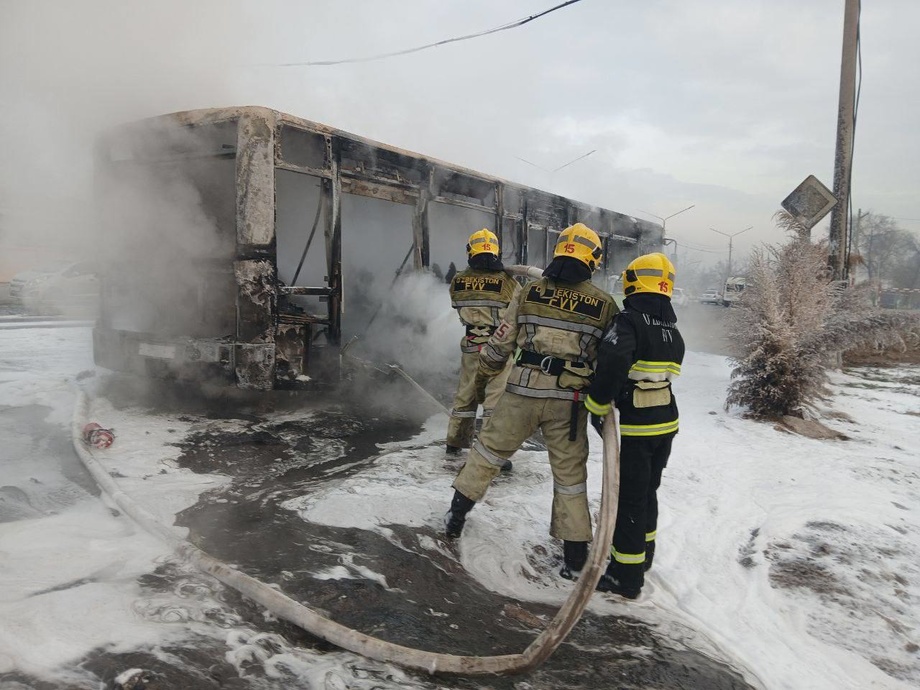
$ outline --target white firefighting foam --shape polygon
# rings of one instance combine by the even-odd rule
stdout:
[[[908,688],[920,679],[916,652],[920,495],[914,449],[920,441],[920,425],[904,423],[917,415],[918,368],[834,374],[832,407],[857,421],[825,417],[824,422],[850,436],[850,441],[814,441],[721,410],[730,371],[723,357],[690,353],[677,388],[683,424],[662,486],[658,555],[638,603],[597,596],[590,605],[594,613],[628,615],[656,626],[660,633],[747,670],[749,680],[771,688]],[[79,470],[69,448],[51,433],[38,442],[18,430],[14,411],[25,409],[66,438],[77,372],[91,366],[88,329],[24,330],[10,332],[0,345],[0,421],[4,433],[3,484],[27,495],[30,515],[0,523],[0,568],[6,585],[0,596],[0,673],[19,671],[53,682],[87,682],[87,674],[69,666],[95,648],[119,651],[154,649],[198,635],[219,641],[241,675],[258,663],[266,674],[295,688],[325,682],[332,687],[403,687],[413,681],[391,666],[374,664],[349,654],[321,655],[283,645],[239,621],[220,599],[217,584],[174,561],[166,548],[70,479]],[[542,452],[517,453],[513,475],[499,478],[470,516],[458,549],[463,566],[487,588],[527,601],[561,603],[571,586],[556,576],[558,544],[548,537],[550,478]],[[440,527],[458,463],[445,461],[442,446],[424,446],[443,437],[446,419],[436,415],[417,438],[388,446],[374,466],[287,505],[311,521],[388,533],[393,525]],[[122,488],[167,522],[202,491],[224,485],[226,477],[195,475],[175,468],[176,442],[188,431],[188,424],[172,416],[112,408],[99,400],[99,421],[116,429],[109,460]],[[182,575],[170,592],[143,590],[137,578],[165,564]],[[340,571],[317,573],[319,577],[365,578],[385,584],[387,575],[343,562]],[[599,445],[592,435],[589,491],[595,506],[599,492]],[[448,554],[442,541],[424,537],[422,547]],[[400,444],[424,447],[399,451]],[[10,488],[4,497],[22,496]]]
[[[738,664],[768,687],[905,687],[920,680],[920,665],[916,659],[917,598],[920,594],[920,540],[917,536],[918,474],[912,451],[920,441],[920,425],[903,424],[917,414],[917,368],[890,370],[879,373],[882,384],[863,380],[872,373],[834,374],[834,409],[844,409],[853,419],[827,417],[823,422],[852,438],[848,441],[819,441],[792,435],[721,409],[730,371],[725,357],[690,353],[676,388],[682,424],[660,494],[659,552],[639,603],[598,596],[590,605],[597,613],[616,611],[665,627],[692,645]],[[487,588],[524,601],[562,603],[570,585],[554,575],[560,543],[548,537],[552,479],[544,453],[528,451],[515,454],[513,475],[499,477],[469,517],[459,545],[463,566]],[[445,468],[442,448],[388,454],[374,469],[287,505],[308,520],[332,526],[351,526],[387,534],[389,524],[418,525],[421,518],[437,530],[449,503],[454,472]],[[588,489],[596,515],[600,489],[600,441],[592,434]],[[444,434],[444,417],[434,417],[413,444]]]

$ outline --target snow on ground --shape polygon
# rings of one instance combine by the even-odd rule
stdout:
[[[596,596],[591,605],[596,612],[627,613],[659,626],[691,645],[732,662],[768,688],[904,688],[920,685],[920,611],[919,462],[914,450],[920,445],[920,368],[836,375],[824,422],[851,437],[846,441],[821,441],[795,436],[722,409],[731,368],[724,357],[690,352],[676,389],[681,411],[681,427],[662,486],[658,554],[640,602]],[[544,452],[528,451],[515,454],[513,476],[499,478],[469,518],[461,542],[463,564],[485,587],[525,601],[562,603],[570,585],[553,577],[543,553],[561,548],[548,535],[552,483]],[[288,504],[306,520],[334,526],[377,530],[387,536],[391,524],[438,526],[449,503],[453,473],[432,470],[444,463],[441,449],[426,448],[385,455],[375,469]],[[600,438],[592,435],[589,488],[595,513],[599,505],[601,456]],[[435,417],[414,444],[444,436],[444,417]]]
[[[89,328],[3,330],[0,340],[0,413],[0,433],[3,441],[0,451],[0,494],[0,626],[0,673],[17,671],[62,682],[85,683],[88,675],[66,666],[96,648],[104,647],[113,653],[185,638],[188,633],[180,625],[165,626],[155,623],[165,609],[173,608],[173,618],[185,618],[191,603],[158,602],[141,593],[138,579],[172,557],[169,549],[125,518],[117,519],[106,504],[93,494],[94,487],[75,479],[83,474],[71,444],[69,428],[77,395],[76,375],[93,369]],[[162,460],[165,450],[157,444],[158,457],[150,458],[149,450],[139,452],[127,438],[115,438],[130,460],[124,469]],[[168,506],[175,511],[196,501],[198,487],[187,484]],[[217,480],[205,477],[209,485]]]
[[[175,558],[168,547],[107,504],[82,468],[71,445],[70,426],[79,389],[94,389],[91,330],[84,328],[0,330],[0,644],[0,686],[6,687],[4,674],[22,674],[57,686],[100,687],[98,677],[77,665],[94,650],[110,655],[142,650],[180,667],[183,662],[169,651],[169,647],[201,647],[203,638],[210,639],[241,678],[257,665],[268,681],[253,679],[250,687],[339,688],[431,687],[396,668],[347,653],[319,653],[292,645],[279,635],[255,630],[240,619],[225,602],[222,586]],[[123,490],[166,525],[172,525],[175,514],[196,502],[200,493],[223,485],[227,478],[217,475],[199,475],[175,466],[180,449],[170,444],[189,432],[190,424],[174,415],[115,409],[103,398],[92,404],[94,418],[115,430],[115,444],[97,454]],[[169,574],[165,586],[142,585],[141,580],[164,567]],[[204,666],[221,662],[219,654]]]
[[[767,688],[904,688],[920,686],[920,536],[920,469],[915,450],[920,444],[920,367],[836,373],[822,421],[850,437],[847,441],[817,441],[793,435],[722,409],[730,369],[724,357],[690,352],[677,388],[682,424],[662,486],[658,554],[641,599],[635,603],[598,595],[590,602],[593,612],[635,616],[669,635],[744,670],[749,681]],[[164,592],[141,591],[137,578],[172,559],[166,548],[69,478],[77,461],[62,449],[76,396],[76,373],[92,368],[88,328],[5,330],[0,339],[0,458],[3,498],[16,498],[16,488],[29,500],[0,502],[0,508],[26,511],[0,524],[0,674],[17,669],[43,678],[74,680],[61,670],[99,646],[112,650],[154,647],[196,632],[220,639],[237,670],[254,661],[295,688],[314,683],[365,688],[347,669],[374,665],[349,654],[321,655],[287,646],[278,636],[253,631],[235,619],[213,626],[214,610],[226,611],[213,592],[190,596],[200,579]],[[484,501],[472,512],[460,544],[463,566],[489,589],[527,601],[562,603],[572,585],[555,577],[552,556],[560,547],[548,537],[551,482],[544,452],[522,451],[515,456],[513,475],[497,479]],[[416,439],[384,446],[375,466],[286,505],[308,521],[388,533],[393,524],[439,526],[452,492],[442,448],[425,445],[443,437],[447,420],[436,415]],[[174,467],[178,449],[168,444],[186,433],[189,423],[171,416],[115,409],[100,399],[93,412],[116,432],[117,467],[110,467],[123,488],[167,523],[203,491],[223,485],[224,477],[194,475]],[[18,430],[15,410],[31,409],[50,432],[36,441]],[[596,511],[600,489],[600,442],[593,434],[589,489]],[[386,581],[383,574],[349,569],[350,576]]]

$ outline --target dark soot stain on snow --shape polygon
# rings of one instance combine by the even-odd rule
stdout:
[[[359,529],[329,527],[306,522],[280,505],[286,500],[309,493],[327,481],[351,476],[373,465],[379,453],[377,444],[411,438],[420,426],[410,421],[354,415],[340,409],[325,409],[302,421],[256,422],[241,420],[236,430],[227,432],[225,423],[192,434],[181,443],[180,465],[199,472],[218,472],[232,476],[232,484],[202,496],[198,504],[180,513],[176,523],[190,529],[192,541],[209,553],[263,581],[278,584],[286,594],[352,628],[399,644],[447,653],[485,655],[521,652],[539,632],[521,621],[537,616],[547,621],[556,613],[553,607],[515,601],[486,590],[461,567],[455,545],[445,542],[439,530],[392,525],[390,537]],[[622,687],[748,688],[738,673],[672,641],[633,619],[586,614],[568,639],[545,665],[527,677],[530,688],[597,688],[615,677]],[[479,681],[459,677],[437,683],[441,687],[482,687]],[[515,679],[489,678],[489,687],[513,689]],[[385,576],[386,585],[363,576],[362,568]],[[334,570],[343,576],[317,580],[315,574]],[[432,539],[442,544],[443,551],[424,547]],[[307,644],[310,636],[288,630],[301,638],[298,644]]]

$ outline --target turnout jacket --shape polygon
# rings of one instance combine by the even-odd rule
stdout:
[[[480,372],[489,377],[502,369],[509,357],[517,351],[514,364],[505,390],[529,397],[575,400],[582,398],[592,375],[599,342],[618,309],[612,297],[586,280],[574,284],[544,277],[525,285],[517,297],[509,306],[500,325],[480,352]]]
[[[622,436],[658,436],[678,431],[679,418],[676,400],[671,389],[671,381],[680,374],[685,345],[676,325],[676,318],[668,298],[660,295],[640,293],[625,299],[623,311],[616,316],[611,327],[605,333],[599,349],[596,376],[588,392],[592,402],[603,405],[613,402],[620,412],[620,427]]]
[[[466,334],[461,343],[461,350],[465,353],[477,353],[499,325],[508,306],[521,290],[519,285],[505,270],[494,271],[469,268],[458,273],[452,278],[449,289],[452,305],[458,312],[459,317],[466,329]]]

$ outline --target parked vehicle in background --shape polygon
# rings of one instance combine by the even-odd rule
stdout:
[[[746,279],[743,277],[730,277],[726,280],[722,296],[722,304],[727,307],[731,306],[742,297],[746,284]]]
[[[673,287],[673,292],[671,300],[673,305],[678,306],[684,306],[688,304],[689,300],[687,295],[682,288]]]
[[[702,304],[715,304],[717,305],[722,303],[722,296],[716,288],[709,288],[702,293],[698,301]]]
[[[40,313],[56,313],[67,312],[74,308],[95,307],[99,297],[99,284],[94,263],[89,261],[52,264],[36,270],[22,272],[14,276],[10,284],[10,298],[32,311]]]
[[[38,268],[20,272],[15,274],[10,282],[10,297],[17,301],[22,301],[24,294],[34,291],[38,285],[45,281],[47,277],[61,270],[69,264],[63,262],[51,263]]]

